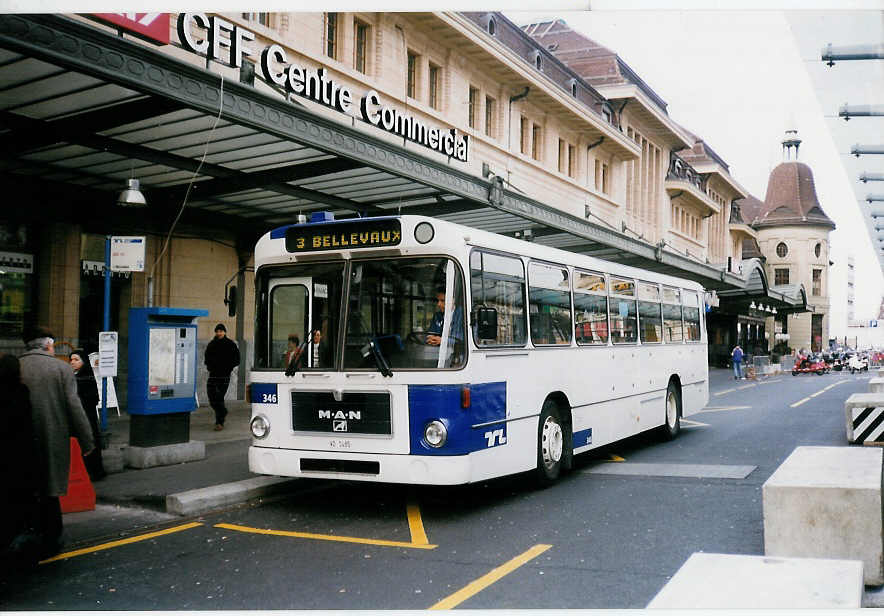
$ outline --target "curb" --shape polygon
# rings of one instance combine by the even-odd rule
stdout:
[[[241,503],[255,498],[283,492],[295,483],[298,479],[266,476],[261,476],[244,480],[197,489],[165,496],[165,512],[185,516],[197,515],[229,505]]]

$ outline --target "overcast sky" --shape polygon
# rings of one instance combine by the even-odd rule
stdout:
[[[845,123],[837,118],[838,104],[884,104],[884,61],[844,62],[829,69],[819,58],[823,45],[874,44],[882,43],[882,11],[676,10],[597,10],[593,2],[593,10],[534,13],[507,11],[505,15],[520,25],[559,16],[575,29],[616,52],[667,104],[670,117],[700,137],[728,163],[732,176],[755,197],[764,200],[770,171],[783,160],[781,143],[786,129],[796,128],[802,141],[799,159],[812,167],[819,202],[838,227],[831,235],[833,266],[830,279],[831,335],[844,336],[846,325],[846,265],[848,249],[853,252],[857,265],[856,318],[876,318],[884,284],[881,268],[861,214],[854,189],[857,173],[844,170],[849,157],[849,144],[837,144],[833,138]],[[884,118],[859,118],[849,122],[854,142],[884,144],[877,136],[884,125]],[[862,157],[868,171],[884,172],[884,158]]]

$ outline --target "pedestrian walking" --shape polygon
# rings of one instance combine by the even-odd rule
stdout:
[[[32,412],[28,388],[22,383],[19,360],[14,355],[1,355],[0,360],[0,388],[5,402],[0,408],[0,474],[6,503],[0,510],[0,573],[7,576],[36,565],[40,549],[40,537],[33,525],[37,517],[37,494],[42,484],[40,471],[42,467],[38,452],[31,416]]]
[[[743,358],[743,352],[739,344],[737,344],[732,351],[732,359],[735,381],[743,378],[742,370],[741,366]]]
[[[32,421],[39,457],[43,464],[38,507],[38,527],[41,533],[42,549],[41,557],[45,558],[60,552],[62,545],[63,524],[59,497],[67,493],[70,468],[70,437],[76,437],[84,454],[89,455],[94,447],[92,431],[77,393],[75,377],[70,365],[54,357],[54,335],[44,327],[28,329],[23,338],[27,349],[20,359],[21,381],[29,390],[32,412]]]
[[[240,362],[239,350],[236,343],[226,337],[226,326],[222,323],[218,323],[214,330],[214,337],[207,346],[205,353],[205,362],[208,372],[207,393],[210,404],[215,413],[216,420],[215,431],[223,430],[226,416],[228,411],[225,406],[224,398],[229,385],[231,372]]]
[[[106,475],[103,465],[100,434],[97,408],[99,401],[99,396],[94,373],[87,354],[81,349],[76,349],[69,354],[69,360],[74,371],[77,387],[77,393],[89,421],[92,432],[95,447],[89,455],[83,455],[83,460],[90,478],[93,482],[102,480]]]

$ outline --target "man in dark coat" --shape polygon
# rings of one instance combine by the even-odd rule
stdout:
[[[39,456],[44,465],[44,480],[40,492],[40,525],[43,537],[43,557],[47,557],[60,551],[63,526],[59,497],[67,492],[70,467],[70,438],[74,435],[78,439],[82,452],[87,455],[94,449],[94,443],[90,424],[78,396],[74,374],[70,365],[54,358],[54,335],[43,327],[28,330],[23,337],[27,350],[20,358],[21,382],[29,388],[33,425]]]
[[[205,353],[205,362],[208,372],[207,393],[210,404],[215,413],[216,419],[215,431],[223,430],[225,418],[228,412],[224,403],[224,398],[229,385],[231,372],[240,362],[240,357],[237,345],[226,336],[226,328],[223,323],[219,323],[214,330],[215,337],[208,344]]]

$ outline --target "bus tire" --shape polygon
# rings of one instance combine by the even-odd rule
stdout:
[[[538,427],[537,460],[536,477],[539,485],[544,486],[550,485],[556,481],[561,473],[565,456],[565,446],[564,429],[560,411],[556,403],[551,400],[546,400],[541,411]]]
[[[679,386],[673,381],[669,381],[665,398],[664,419],[664,423],[661,427],[661,434],[665,440],[672,440],[680,433],[680,418],[682,414],[682,407],[681,392]]]

